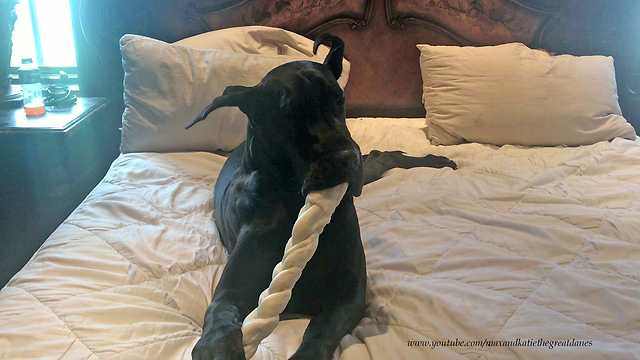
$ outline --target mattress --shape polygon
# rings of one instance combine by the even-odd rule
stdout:
[[[443,147],[430,146],[421,130],[422,119],[349,119],[349,127],[364,153],[374,149],[407,151],[409,155],[441,154],[457,162],[459,170],[422,168],[391,170],[381,179],[366,186],[356,203],[367,260],[367,313],[354,331],[343,338],[334,356],[342,360],[383,359],[637,359],[640,355],[640,143],[622,139],[579,147],[534,148],[472,144]],[[208,153],[133,153],[119,156],[99,185],[41,247],[26,266],[0,292],[0,358],[9,359],[190,359],[190,352],[200,335],[204,316],[226,260],[213,220],[213,188],[225,156]],[[264,359],[285,359],[296,350],[308,319],[283,321],[266,341],[258,356]]]

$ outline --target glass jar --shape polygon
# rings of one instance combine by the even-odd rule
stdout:
[[[45,114],[45,109],[39,70],[31,58],[22,59],[22,65],[19,69],[18,72],[23,95],[23,104],[26,115],[31,116],[39,116]]]

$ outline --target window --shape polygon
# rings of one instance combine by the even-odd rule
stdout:
[[[42,73],[57,73],[60,69],[72,74],[76,72],[76,56],[71,23],[71,16],[69,0],[21,0],[15,9],[18,17],[12,37],[13,41],[11,64],[12,70],[16,72],[21,63],[21,58],[32,58],[35,64],[41,68]]]

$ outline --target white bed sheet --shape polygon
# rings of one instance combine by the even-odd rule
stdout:
[[[344,360],[381,359],[638,359],[640,352],[640,143],[621,139],[575,148],[532,148],[470,144],[447,147],[431,147],[421,130],[422,119],[353,119],[348,125],[363,150],[404,150],[415,156],[431,153],[450,157],[458,163],[459,170],[426,168],[390,171],[384,178],[367,186],[356,202],[368,267],[367,312],[358,327],[342,341],[335,355]],[[225,157],[207,153],[138,153],[119,156],[104,179],[0,293],[0,359],[190,359],[190,351],[200,335],[203,317],[226,259],[213,222],[213,187]],[[266,341],[261,358],[281,360],[295,351],[308,320],[284,321]],[[456,340],[463,341],[591,340],[591,346],[437,346],[409,346],[409,341]]]

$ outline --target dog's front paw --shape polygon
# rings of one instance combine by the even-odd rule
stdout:
[[[331,360],[335,351],[331,351],[321,344],[316,343],[309,346],[305,346],[304,341],[301,347],[287,360]],[[309,345],[308,343],[305,345]]]
[[[242,333],[240,328],[235,326],[223,326],[209,333],[204,333],[192,350],[192,360],[246,360],[242,343]]]

